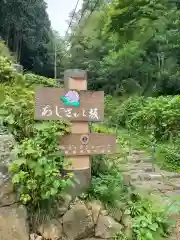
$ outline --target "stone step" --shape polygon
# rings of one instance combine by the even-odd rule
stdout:
[[[161,172],[165,177],[174,179],[175,178],[179,178],[180,181],[180,174],[179,173],[169,172],[162,170],[160,170]]]
[[[166,181],[166,182],[175,188],[176,190],[180,190],[180,179],[178,178],[173,178],[175,179],[170,179]]]
[[[180,199],[180,190],[173,190],[169,191],[163,192],[165,193],[163,194],[169,198],[173,198],[172,199],[176,200],[176,196],[178,198],[179,197]]]
[[[164,178],[161,174],[152,172],[153,173],[149,173],[142,171],[140,172],[134,172],[132,173],[131,171],[131,180],[136,180],[136,179],[148,181],[155,180],[163,180],[163,178]]]
[[[174,190],[175,189],[171,186],[167,184],[164,184],[164,183],[157,180],[149,181],[141,181],[137,180],[139,181],[133,181],[132,184],[134,187],[138,189],[139,187],[142,191],[143,190],[150,192],[159,191],[163,193],[163,192],[170,191]]]
[[[133,163],[137,163],[146,162],[144,163],[148,162],[151,162],[152,161],[150,157],[145,157],[134,155],[130,155],[132,156],[127,156],[127,160],[130,164],[130,162]]]
[[[152,172],[153,170],[153,165],[150,163],[140,163],[138,164],[127,164],[126,166],[129,171],[142,171],[140,170],[147,172]]]
[[[131,150],[131,153],[137,155],[143,155],[141,154],[147,155],[147,153],[143,150],[138,149],[135,149]]]

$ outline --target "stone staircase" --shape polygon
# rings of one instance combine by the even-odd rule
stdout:
[[[160,169],[155,165],[153,165],[151,157],[147,156],[147,152],[140,150],[132,150],[131,155],[127,157],[127,161],[121,164],[122,170],[125,176],[129,176],[132,187],[133,186],[139,191],[145,192],[153,196],[155,196],[160,199],[160,203],[171,205],[175,205],[180,207],[180,174],[172,172],[168,172]],[[169,240],[180,240],[180,213],[173,215],[173,217],[176,221],[176,225],[177,227],[175,231],[173,230],[172,238]],[[179,201],[175,199],[179,196]]]

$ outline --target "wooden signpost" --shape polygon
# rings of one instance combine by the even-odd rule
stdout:
[[[76,177],[79,181],[79,183],[74,189],[74,193],[71,195],[77,195],[83,191],[84,189],[88,187],[91,179],[91,170],[90,155],[105,154],[111,154],[116,152],[116,136],[112,135],[96,133],[89,133],[89,122],[99,122],[104,120],[104,92],[100,91],[92,92],[87,90],[87,75],[85,71],[81,70],[67,70],[65,73],[64,84],[65,88],[41,88],[37,89],[35,99],[35,119],[40,120],[55,120],[68,119],[72,122],[71,129],[71,134],[64,136],[60,143],[60,148],[65,154],[67,161],[71,161],[71,167],[67,171],[73,171]]]

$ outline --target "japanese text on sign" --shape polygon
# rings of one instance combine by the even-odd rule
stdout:
[[[63,108],[56,106],[53,108],[48,105],[42,109],[42,117],[46,116],[49,117],[55,114],[53,112],[53,109],[57,117],[62,118],[67,117],[65,118],[70,118],[74,117],[75,118],[82,117],[87,118],[87,117],[92,120],[99,120],[99,110],[96,108],[90,108],[88,111],[84,109],[80,109],[79,112],[77,109],[67,108]]]
[[[90,133],[86,134],[72,134],[64,136],[60,141],[60,149],[63,151],[66,156],[81,155],[89,155],[108,154],[115,153],[116,151],[116,137],[112,135],[110,135],[99,133],[100,134],[94,133]]]
[[[104,117],[104,92],[100,91],[95,92],[89,91],[79,91],[81,92],[73,91],[67,91],[66,89],[56,88],[40,88],[36,90],[35,101],[35,119],[40,120],[52,120],[67,119],[70,121],[87,121],[96,122],[103,121]]]
[[[105,145],[93,146],[94,145],[90,146],[87,146],[81,145],[78,147],[74,145],[67,145],[60,147],[62,151],[63,150],[66,156],[67,155],[78,155],[76,154],[81,155],[90,155],[103,154],[107,154],[112,152],[112,145],[108,144],[110,145],[103,146]]]

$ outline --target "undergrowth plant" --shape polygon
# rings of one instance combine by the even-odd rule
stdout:
[[[132,195],[128,202],[127,203],[127,207],[126,211],[129,211],[129,213],[133,220],[132,230],[133,234],[133,239],[142,240],[155,240],[157,239],[162,240],[169,236],[168,229],[169,225],[168,220],[168,215],[163,207],[163,205],[161,208],[153,202],[153,200],[147,196],[145,197],[142,195],[136,194],[132,194]]]
[[[27,73],[24,75],[25,81],[25,86],[28,87],[35,87],[41,85],[45,87],[59,87],[59,85],[57,84],[55,79],[48,78],[41,76],[36,75],[31,73]]]
[[[25,138],[32,137],[34,133],[34,91],[30,89],[26,88],[20,85],[12,87],[10,86],[4,86],[4,94],[5,98],[0,107],[0,116],[3,123],[15,137],[16,141],[20,142]]]
[[[17,155],[17,160],[13,161],[9,169],[13,176],[12,181],[18,192],[20,196],[20,200],[24,203],[35,207],[40,207],[44,201],[49,200],[56,200],[60,195],[67,185],[71,183],[70,179],[68,175],[64,178],[61,173],[62,173],[64,162],[64,158],[62,154],[59,149],[59,144],[60,138],[63,134],[67,132],[67,127],[64,123],[60,122],[49,122],[43,123],[33,126],[36,130],[35,137],[23,140],[21,144],[17,147],[16,151]]]
[[[161,207],[161,208],[153,202],[150,198],[141,196],[140,195],[136,193],[137,194],[132,194],[128,200],[127,198],[125,214],[130,216],[132,220],[132,228],[130,236],[126,236],[126,231],[122,231],[115,235],[113,239],[116,240],[160,240],[169,239],[169,235],[170,233],[168,230],[171,224],[169,220],[168,219],[167,214],[165,210],[165,208]]]
[[[12,63],[7,57],[0,56],[0,83],[8,83],[14,80],[15,76],[14,78],[15,71],[13,70]]]

